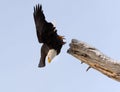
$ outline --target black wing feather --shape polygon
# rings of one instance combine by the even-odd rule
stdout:
[[[41,56],[40,61],[38,65],[38,67],[44,67],[45,65],[45,61],[47,54],[49,50],[49,47],[45,44],[43,44],[41,48]]]
[[[38,6],[37,4],[34,8],[34,13],[33,14],[36,27],[37,34],[38,40],[41,44],[43,42],[42,39],[42,34],[44,30],[43,31],[44,26],[47,22],[46,23],[45,17],[43,13],[42,6],[38,4]]]

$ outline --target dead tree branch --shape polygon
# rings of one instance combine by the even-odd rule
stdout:
[[[120,63],[119,63],[116,61],[105,55],[97,49],[95,47],[91,46],[84,42],[76,40],[77,39],[72,39],[72,42],[70,43],[70,47],[67,52],[78,59],[83,63],[85,63],[89,65],[88,69],[86,71],[90,70],[89,69],[89,68],[93,68],[97,70],[111,78],[116,79],[114,80],[120,81]]]

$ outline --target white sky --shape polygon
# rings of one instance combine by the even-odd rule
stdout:
[[[113,58],[113,59],[120,60],[120,45],[119,41],[120,37],[120,0],[58,0],[28,0],[1,0],[0,3],[0,44],[0,92],[119,92],[120,88],[119,82],[113,80],[109,78],[95,70],[91,69],[86,73],[87,65],[85,64],[80,64],[79,60],[66,53],[67,49],[69,48],[69,44],[72,38],[75,38],[86,42],[94,46],[100,50],[107,55]],[[37,67],[39,62],[40,54],[40,49],[41,45],[37,42],[36,32],[33,17],[33,6],[39,3],[42,4],[45,15],[48,21],[55,21],[58,32],[60,35],[64,35],[66,38],[67,44],[63,46],[62,50],[60,55],[55,58],[49,65],[48,62],[45,68],[41,69]]]

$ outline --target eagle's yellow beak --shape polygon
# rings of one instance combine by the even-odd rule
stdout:
[[[51,63],[51,60],[48,56],[48,63]]]

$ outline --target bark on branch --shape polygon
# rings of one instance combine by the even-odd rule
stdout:
[[[77,39],[72,39],[72,42],[70,43],[70,47],[67,52],[78,59],[82,62],[88,64],[90,67],[89,66],[87,70],[89,70],[89,68],[93,68],[108,76],[109,77],[114,79],[120,82],[120,63],[119,63],[116,61],[105,55],[97,49],[95,47],[91,46],[84,42],[76,40]]]

